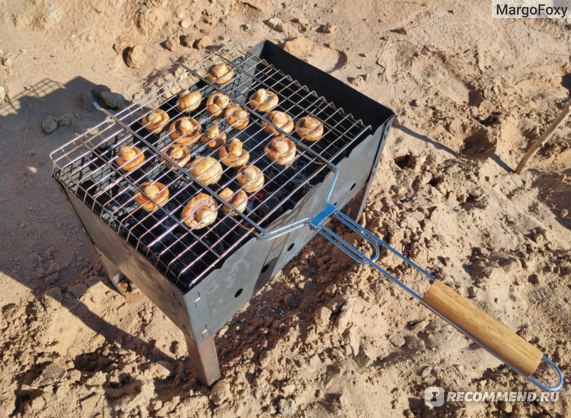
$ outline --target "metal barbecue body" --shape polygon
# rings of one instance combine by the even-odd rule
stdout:
[[[423,269],[353,221],[360,215],[393,118],[391,111],[326,74],[265,41],[248,53],[236,48],[214,54],[191,68],[183,66],[184,73],[123,111],[113,114],[103,123],[53,153],[54,173],[102,258],[110,277],[122,274],[130,279],[184,332],[195,371],[200,382],[212,384],[220,375],[213,336],[258,290],[280,270],[318,233],[341,249],[357,262],[369,264],[408,292],[433,311],[540,387],[553,391],[562,386],[562,376],[557,366],[522,339],[469,304]],[[246,130],[236,133],[225,118],[218,121],[224,131],[240,137],[251,152],[251,161],[261,167],[267,182],[262,191],[251,196],[247,211],[233,215],[220,215],[216,223],[204,232],[190,230],[181,223],[179,212],[186,201],[201,190],[214,197],[219,207],[231,207],[219,194],[226,185],[236,189],[235,172],[226,169],[219,184],[205,185],[161,152],[169,141],[164,135],[150,135],[139,120],[153,109],[160,108],[177,117],[182,114],[175,109],[176,94],[185,89],[198,89],[205,96],[218,92],[225,93],[249,112],[252,122]],[[272,123],[266,116],[247,106],[249,94],[261,87],[275,91],[281,98],[280,109],[296,119],[309,114],[322,121],[327,133],[322,140],[310,144],[273,125],[278,132],[296,143],[298,156],[291,168],[278,167],[264,158],[263,146],[270,138],[262,129],[262,123]],[[382,247],[391,251],[430,280],[430,289],[422,296],[376,263]],[[154,214],[142,214],[133,204],[133,193],[144,180],[162,181],[174,192],[166,205]],[[123,173],[113,165],[113,159],[122,144],[137,144],[148,156],[144,168],[135,173]],[[361,236],[373,249],[373,257],[366,256],[326,226],[330,219],[336,219]],[[204,71],[217,62],[226,62],[235,70],[235,78],[222,87],[208,81]],[[560,381],[554,386],[544,385],[531,377],[542,359],[555,369]],[[215,123],[202,109],[192,115],[205,125]],[[213,155],[215,151],[199,144],[192,151],[197,155]],[[347,214],[340,212],[351,202],[352,210]],[[479,328],[490,330],[491,337]]]

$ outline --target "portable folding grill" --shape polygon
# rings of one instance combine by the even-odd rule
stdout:
[[[247,53],[236,45],[216,52],[190,68],[179,64],[183,70],[181,74],[117,114],[108,113],[105,121],[53,152],[53,173],[100,253],[106,270],[114,281],[122,274],[137,285],[184,333],[195,373],[200,381],[209,385],[221,378],[214,340],[215,334],[263,285],[281,269],[318,233],[358,262],[370,265],[408,292],[423,304],[542,389],[557,390],[562,386],[563,377],[558,367],[535,347],[480,310],[426,271],[355,222],[362,212],[393,116],[390,110],[310,65],[290,55],[266,40]],[[247,110],[251,122],[246,129],[238,132],[223,118],[216,121],[229,138],[237,136],[250,153],[250,162],[261,169],[266,183],[260,191],[250,194],[246,210],[242,213],[220,196],[223,188],[240,189],[234,168],[226,168],[217,184],[205,185],[165,154],[164,149],[171,142],[167,130],[159,134],[150,133],[140,121],[154,109],[165,110],[172,121],[183,114],[176,106],[178,93],[187,90],[199,90],[204,98],[200,107],[189,114],[205,127],[212,125],[216,119],[206,113],[204,103],[212,93],[222,92]],[[310,115],[323,123],[324,137],[316,142],[304,141],[274,125],[264,114],[250,107],[248,99],[259,87],[278,93],[280,101],[278,108],[295,119]],[[188,201],[202,191],[213,197],[219,209],[226,207],[234,210],[232,214],[219,210],[217,220],[206,228],[190,229],[181,218],[181,211]],[[428,279],[429,288],[422,296],[377,264],[382,247],[393,253]],[[263,121],[296,144],[297,155],[292,165],[282,167],[268,159],[263,150],[272,137],[263,130]],[[161,182],[171,191],[168,201],[157,210],[146,213],[135,201],[136,193],[146,181]],[[115,162],[119,147],[135,144],[147,156],[142,166],[131,172],[122,171]],[[326,223],[334,218],[364,239],[372,248],[372,257],[368,256],[335,233]],[[216,63],[227,63],[235,72],[233,79],[221,87],[207,80],[207,70]],[[532,377],[542,360],[556,371],[558,382],[551,387]],[[190,149],[193,156],[218,156],[218,152],[199,142]],[[340,211],[352,207],[346,215]]]

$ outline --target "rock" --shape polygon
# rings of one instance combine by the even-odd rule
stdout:
[[[175,78],[179,77],[186,73],[187,71],[186,69],[180,66],[177,66],[174,72],[174,74]]]
[[[194,36],[190,35],[185,35],[180,38],[180,42],[182,46],[190,48],[194,46],[195,40],[196,40]]]
[[[180,23],[181,28],[186,29],[190,28],[193,22],[192,23],[192,19],[188,18],[184,18]]]
[[[85,386],[100,386],[104,384],[107,380],[107,376],[101,371],[98,371],[88,378],[86,380],[84,383]]]
[[[96,410],[98,404],[102,396],[94,392],[90,395],[89,395],[81,400],[80,399],[80,404],[83,411],[91,413]]]
[[[360,347],[360,336],[356,326],[351,326],[346,333],[346,337],[353,352],[353,355],[358,355]]]
[[[213,41],[211,37],[207,35],[205,35],[197,40],[194,44],[194,48],[197,49],[204,49],[212,45]]]
[[[281,33],[284,32],[284,22],[280,19],[276,17],[273,17],[263,22],[267,25],[267,26],[276,31]]]
[[[224,403],[231,395],[229,383],[225,380],[221,380],[214,385],[211,390],[210,399],[214,404],[218,406]]]
[[[96,106],[95,108],[94,103],[96,100],[95,96],[93,95],[91,91],[85,91],[83,94],[83,108],[88,111],[96,111]]]
[[[296,308],[299,304],[299,297],[294,293],[288,293],[284,298],[284,303],[293,308]]]
[[[281,398],[278,402],[278,410],[281,415],[286,416],[293,416],[297,411],[297,406],[294,400],[289,398]]]
[[[144,65],[146,61],[146,56],[144,52],[144,48],[139,45],[133,47],[128,49],[127,54],[126,61],[126,65],[131,68],[138,69]]]
[[[351,304],[347,303],[342,306],[335,325],[340,333],[344,332],[347,327],[351,321],[353,308]]]
[[[500,405],[500,410],[505,413],[508,414],[512,413],[513,407],[511,403],[509,402],[502,402]]]
[[[144,35],[151,36],[159,34],[163,29],[167,21],[167,16],[166,11],[167,9],[159,7],[154,8],[145,8],[137,15],[137,19],[136,23],[138,28]]]
[[[44,409],[46,405],[46,401],[44,397],[42,396],[38,396],[32,400],[30,405],[32,410],[35,411],[40,411]]]
[[[355,356],[355,361],[358,367],[360,368],[364,368],[369,366],[373,361],[373,356],[369,354],[369,350],[363,347],[363,344],[361,344],[360,350],[357,356]]]
[[[165,361],[160,361],[156,363],[151,363],[149,368],[149,372],[152,377],[161,379],[165,379],[171,374],[173,370],[173,366],[169,363]]]
[[[102,99],[101,94],[103,91],[110,92],[111,92],[111,89],[108,87],[104,85],[96,85],[95,87],[91,89],[91,92],[96,99]]]
[[[13,63],[13,61],[12,59],[8,57],[4,57],[2,60],[2,65],[9,68],[12,67]]]
[[[347,298],[342,295],[338,295],[334,297],[327,303],[327,307],[331,310],[333,314],[337,314],[340,310],[343,305],[347,302]]]
[[[358,75],[355,77],[349,77],[348,80],[350,83],[358,87],[363,86],[367,80],[368,80],[369,76],[368,74],[361,74],[363,75]]]
[[[43,131],[47,134],[50,134],[55,131],[58,127],[58,123],[55,117],[51,115],[49,115],[43,119],[41,123],[41,127]]]
[[[4,101],[6,97],[6,91],[4,87],[2,86],[0,86],[0,102]]]
[[[313,48],[314,48],[314,44],[309,40],[303,37],[297,37],[287,40],[283,45],[283,49],[287,52],[295,56],[300,57],[306,57],[310,55]]]
[[[57,120],[58,126],[59,127],[70,126],[73,122],[73,118],[71,114],[67,113],[65,114]]]
[[[330,34],[334,32],[337,28],[336,26],[330,23],[326,23],[322,25],[317,29],[318,32],[326,34]]]
[[[306,19],[302,17],[298,18],[295,18],[291,20],[292,23],[296,23],[298,27],[299,32],[303,33],[307,31],[309,28],[309,21]]]
[[[173,36],[172,37],[168,37],[164,42],[163,44],[164,48],[172,52],[173,52],[177,49],[179,44],[179,40],[177,37]]]
[[[109,92],[105,91],[101,91],[101,98],[105,103],[109,107],[115,109],[124,109],[127,105],[126,99],[122,95],[118,93]]]
[[[404,338],[401,334],[397,333],[394,333],[389,335],[388,341],[392,344],[397,347],[401,347],[405,345],[406,342]]]
[[[34,385],[39,387],[51,385],[61,380],[65,377],[66,372],[64,368],[60,364],[54,363],[49,363],[44,369],[39,377],[34,381]]]
[[[292,383],[291,383],[282,387],[282,392],[286,397],[294,394],[296,390],[296,385]]]
[[[327,327],[330,321],[330,318],[332,311],[327,307],[322,306],[316,311],[315,320],[317,327],[322,329]]]
[[[247,24],[243,24],[240,26],[242,30],[246,32],[250,30],[252,26],[251,25],[246,23]]]

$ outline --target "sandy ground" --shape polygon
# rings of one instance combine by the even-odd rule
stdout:
[[[370,269],[353,263],[321,239],[316,239],[216,337],[224,379],[211,390],[195,383],[181,332],[137,290],[123,297],[112,289],[90,243],[50,175],[49,152],[102,118],[82,108],[82,93],[100,82],[131,99],[135,93],[168,77],[168,57],[201,58],[209,48],[235,39],[247,47],[265,38],[282,43],[290,38],[288,49],[396,111],[398,120],[391,132],[366,210],[366,225],[559,362],[567,376],[571,375],[571,249],[571,121],[561,128],[520,177],[511,172],[529,145],[557,114],[571,91],[571,35],[569,22],[537,20],[492,20],[488,2],[421,1],[294,2],[276,4],[266,0],[157,1],[111,0],[98,2],[0,0],[0,84],[8,95],[0,104],[0,309],[0,416],[297,416],[396,416],[439,415],[484,416],[500,414],[570,416],[569,378],[556,403],[452,403],[431,411],[423,402],[424,388],[433,385],[452,390],[533,390],[532,386],[425,310]],[[138,46],[144,56],[136,69],[125,65],[124,48]],[[40,122],[51,113],[64,125],[48,136],[41,131]],[[386,256],[382,261],[393,273],[409,275],[396,261]],[[172,53],[164,48],[164,40],[187,36]],[[264,21],[276,17],[271,29]]]

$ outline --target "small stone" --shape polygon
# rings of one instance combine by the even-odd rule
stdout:
[[[347,302],[346,304],[342,306],[339,314],[336,321],[336,326],[338,330],[340,333],[344,332],[347,327],[349,324],[352,318],[352,313],[353,309],[351,305]]]
[[[392,32],[402,35],[406,35],[407,33],[406,29],[402,28],[399,28],[392,30]]]
[[[352,325],[346,333],[346,337],[353,352],[353,355],[358,355],[360,347],[360,336],[356,327]]]
[[[284,298],[284,302],[289,306],[293,308],[297,307],[299,304],[299,298],[293,293],[288,293]]]
[[[267,350],[262,352],[259,356],[259,361],[262,368],[266,368],[271,364],[274,359],[273,353],[271,350]]]
[[[177,37],[170,37],[166,39],[163,44],[164,48],[172,52],[174,52],[177,48],[179,44],[179,41]]]
[[[246,32],[250,30],[252,26],[249,24],[243,24],[242,26],[241,24],[241,29]]]
[[[39,396],[35,398],[34,398],[31,403],[31,409],[35,411],[39,411],[44,409],[46,405],[46,401],[44,397],[43,396]]]
[[[505,413],[508,414],[512,413],[513,407],[511,403],[509,402],[502,402],[500,405],[500,410]]]
[[[52,385],[56,382],[58,382],[64,378],[66,373],[65,369],[59,364],[55,363],[49,363],[44,369],[38,378],[34,382],[35,385],[40,387]]]
[[[278,410],[281,415],[286,416],[293,416],[297,411],[297,406],[294,400],[289,398],[283,398],[278,401]]]
[[[277,32],[284,32],[284,22],[280,19],[276,17],[272,17],[264,22],[266,25]]]
[[[196,39],[191,35],[185,35],[180,38],[180,42],[182,46],[190,48],[194,45]]]
[[[319,27],[317,31],[321,33],[328,34],[330,34],[336,31],[337,27],[334,25],[330,23],[325,23]]]
[[[85,91],[83,94],[83,108],[88,111],[93,111],[97,110],[94,104],[96,100],[95,96],[90,92],[92,91]]]
[[[291,383],[282,387],[282,393],[286,396],[290,396],[294,394],[296,390],[296,385],[292,383]]]
[[[51,115],[49,115],[43,119],[41,123],[41,127],[43,131],[47,134],[50,134],[55,131],[58,127],[58,123],[55,117]]]
[[[2,60],[2,64],[6,67],[11,68],[13,64],[13,60],[12,59],[8,57],[4,57]]]
[[[318,328],[326,328],[330,321],[330,317],[332,312],[328,307],[322,306],[316,311],[315,320],[316,324]]]
[[[344,295],[338,295],[334,297],[327,303],[327,306],[332,312],[334,314],[338,313],[343,305],[346,303],[347,299]]]
[[[180,23],[181,28],[186,29],[190,28],[192,24],[192,19],[188,18],[184,18]]]
[[[73,122],[73,118],[71,114],[67,113],[58,119],[57,124],[58,122],[58,127],[70,126]]]
[[[297,57],[301,57],[301,58],[309,56],[315,45],[312,41],[304,37],[298,37],[291,39],[287,40],[283,45],[283,49],[287,52]]]
[[[103,91],[110,92],[111,90],[110,88],[104,85],[96,85],[95,87],[91,89],[91,92],[96,99],[102,99],[101,94]]]
[[[81,407],[83,411],[91,413],[92,412],[96,409],[98,403],[101,398],[101,396],[96,393],[93,393],[87,397],[83,398],[80,402]]]
[[[107,377],[106,376],[103,372],[99,371],[93,375],[86,379],[85,383],[84,381],[85,386],[99,386],[103,384],[107,381]]]
[[[430,367],[426,366],[427,367],[424,367],[421,373],[421,377],[426,378],[427,378],[432,375],[431,374],[432,369]]]
[[[0,86],[0,102],[4,101],[6,97],[6,91],[4,87],[2,86]]]
[[[133,47],[128,49],[127,54],[126,61],[126,65],[131,68],[138,69],[144,65],[146,61],[146,56],[144,52],[144,48],[139,45]]]
[[[124,109],[127,105],[126,99],[122,95],[118,93],[109,92],[105,91],[101,91],[101,98],[109,108],[116,109]]]
[[[222,379],[213,386],[210,394],[210,398],[213,403],[218,406],[224,403],[231,395],[230,390],[230,386],[228,382]]]
[[[197,40],[194,44],[194,48],[197,49],[204,49],[212,45],[213,41],[211,37],[207,35],[205,35]]]

